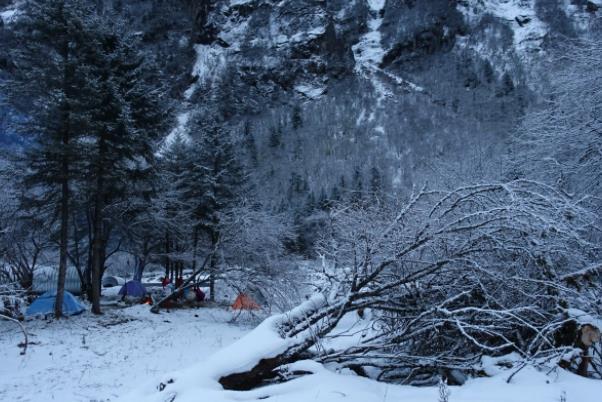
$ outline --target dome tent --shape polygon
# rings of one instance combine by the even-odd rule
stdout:
[[[251,297],[246,293],[241,292],[231,306],[232,309],[237,310],[257,310],[261,309],[260,305]]]
[[[124,285],[126,281],[123,278],[115,276],[105,276],[103,279],[102,283],[103,287],[107,288],[114,287],[121,285]]]
[[[122,296],[139,297],[144,297],[147,293],[147,291],[140,281],[132,280],[125,283],[121,288],[118,293],[118,294]]]
[[[43,294],[47,292],[56,292],[58,277],[58,268],[51,266],[38,266],[33,270],[32,285],[32,291],[37,294]],[[65,290],[76,295],[81,293],[81,283],[79,275],[76,268],[70,265],[67,268],[65,276]]]
[[[54,309],[56,297],[56,291],[48,291],[37,298],[26,310],[26,316],[49,315],[54,314]],[[85,310],[84,306],[69,292],[65,290],[63,300],[63,314],[66,316],[70,316],[78,314]]]

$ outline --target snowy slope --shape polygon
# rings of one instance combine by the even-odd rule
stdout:
[[[191,140],[189,133],[188,125],[190,118],[190,112],[184,105],[183,107],[184,111],[180,112],[176,117],[176,125],[165,138],[162,143],[159,153],[160,153],[167,149],[178,139],[188,144]]]

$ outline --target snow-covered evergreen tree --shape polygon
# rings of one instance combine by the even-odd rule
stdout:
[[[99,313],[100,282],[105,266],[106,252],[115,218],[119,216],[120,209],[134,193],[138,182],[152,179],[154,159],[154,147],[164,126],[164,107],[160,100],[160,89],[152,81],[152,70],[135,46],[136,40],[115,17],[110,23],[100,17],[95,23],[94,51],[91,55],[95,106],[90,112],[91,128],[86,134],[85,147],[86,158],[82,170],[85,174],[92,222],[91,261],[91,276],[90,293],[94,312]]]
[[[89,129],[89,117],[91,96],[89,50],[92,34],[88,28],[93,18],[93,12],[88,2],[79,0],[34,0],[25,2],[20,16],[14,24],[10,41],[15,44],[10,51],[11,62],[7,69],[9,73],[3,91],[14,109],[21,111],[22,117],[19,123],[21,132],[31,136],[23,161],[27,173],[22,184],[28,189],[26,207],[34,208],[36,214],[45,214],[51,222],[58,217],[59,269],[55,313],[58,318],[62,315],[62,302],[66,269],[71,195],[74,181],[81,171],[81,138]]]
[[[204,232],[209,242],[210,250],[215,250],[219,245],[221,234],[222,215],[239,201],[244,195],[245,174],[242,162],[242,144],[238,141],[229,127],[213,117],[207,117],[200,115],[194,125],[194,142],[191,152],[195,157],[192,163],[191,170],[201,183],[195,182],[194,185],[201,185],[195,198],[194,215],[199,228]],[[215,283],[218,267],[218,255],[214,254],[209,262],[210,284],[210,300],[215,299]],[[193,198],[193,193],[188,196]]]

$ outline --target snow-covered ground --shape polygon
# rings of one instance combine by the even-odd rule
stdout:
[[[202,362],[185,369],[163,374],[135,388],[118,401],[123,402],[205,402],[275,401],[282,402],[388,402],[433,402],[440,401],[438,388],[405,386],[382,383],[358,376],[349,371],[336,372],[312,361],[300,361],[289,365],[288,372],[306,372],[311,373],[283,383],[269,385],[249,391],[225,391],[218,382],[222,376],[251,369],[260,359],[277,356],[297,340],[290,338],[281,338],[277,332],[278,324],[292,317],[299,317],[316,305],[318,309],[323,302],[316,296],[288,313],[273,316],[267,319],[252,331],[232,344],[223,348]],[[449,402],[544,402],[565,401],[598,402],[602,391],[602,381],[583,378],[556,367],[539,369],[529,366],[523,367],[518,364],[509,369],[502,367],[514,361],[516,357],[511,355],[505,358],[483,359],[483,369],[490,377],[472,379],[462,386],[451,388]],[[343,320],[340,325],[353,326],[356,320]],[[357,334],[361,327],[352,332]]]
[[[58,321],[31,320],[26,322],[31,343],[25,356],[19,355],[18,343],[22,342],[22,336],[13,324],[0,320],[0,402],[44,402],[48,401],[69,402],[108,402],[151,378],[197,363],[221,348],[230,344],[250,330],[248,326],[228,324],[233,315],[224,309],[208,308],[175,310],[157,315],[150,313],[148,306],[139,305],[123,309],[108,309],[105,315],[97,318],[89,313]]]
[[[315,373],[285,383],[269,386],[246,392],[224,391],[214,387],[191,387],[188,392],[178,393],[174,402],[227,402],[256,401],[289,402],[434,402],[440,401],[438,387],[416,387],[385,384],[350,374],[337,374],[327,370],[313,362],[305,361],[298,363],[294,369],[303,370],[310,370]],[[530,368],[526,368],[514,377],[511,384],[506,383],[508,374],[472,380],[462,386],[449,386],[449,402],[560,402],[564,401],[599,402],[602,389],[600,381],[588,380],[565,372],[549,376]],[[169,386],[161,393],[155,392],[164,399],[149,399],[139,394],[132,395],[127,401],[169,401],[174,394],[169,392]]]
[[[175,395],[175,402],[233,402],[265,400],[275,402],[435,402],[439,400],[438,388],[434,387],[415,387],[386,384],[359,377],[349,372],[336,373],[310,361],[299,362],[290,367],[291,371],[301,370],[313,373],[285,383],[267,386],[248,392],[224,391],[217,381],[220,375],[232,369],[248,369],[254,358],[261,356],[268,350],[279,350],[287,344],[272,331],[273,323],[278,317],[271,318],[252,331],[244,323],[231,324],[232,312],[217,308],[183,309],[155,315],[149,312],[148,306],[138,305],[128,308],[108,309],[105,315],[96,318],[88,313],[60,321],[31,320],[27,322],[31,344],[25,356],[20,356],[17,344],[23,339],[14,326],[0,321],[0,401],[63,402],[134,402],[171,401]],[[511,372],[490,364],[487,370],[493,377],[474,379],[460,387],[451,387],[450,402],[550,402],[561,401],[598,402],[602,393],[602,382],[583,378],[558,369],[548,373],[527,367],[518,372],[510,383],[506,382]]]

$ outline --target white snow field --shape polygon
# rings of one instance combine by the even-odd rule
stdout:
[[[313,373],[285,383],[270,385],[251,391],[225,391],[217,381],[223,373],[247,369],[262,356],[284,350],[291,340],[284,341],[274,331],[274,324],[284,316],[273,316],[251,331],[248,327],[227,323],[232,317],[232,312],[215,308],[186,309],[153,315],[147,306],[135,306],[130,308],[109,310],[103,317],[94,317],[88,313],[56,322],[37,320],[27,322],[32,342],[25,356],[20,356],[16,346],[23,338],[10,323],[0,322],[0,401],[121,402],[234,402],[254,401],[285,402],[435,402],[440,400],[437,387],[415,387],[386,384],[359,377],[349,372],[336,373],[312,361],[296,362],[289,371],[301,370]],[[492,377],[475,379],[460,387],[450,387],[450,402],[599,402],[602,394],[602,382],[583,378],[561,370],[541,371],[528,367],[518,371],[509,384],[505,382],[514,371],[502,370],[491,362],[485,367]]]
[[[58,321],[32,320],[25,321],[30,337],[30,344],[24,356],[19,355],[20,349],[16,346],[24,339],[13,324],[0,320],[0,402],[44,402],[48,401],[67,402],[108,402],[151,378],[203,361],[211,354],[241,337],[250,328],[229,324],[233,314],[222,309],[208,308],[176,310],[158,315],[150,313],[148,305],[138,305],[123,309],[110,309],[102,316],[96,317],[87,312],[81,315]]]

